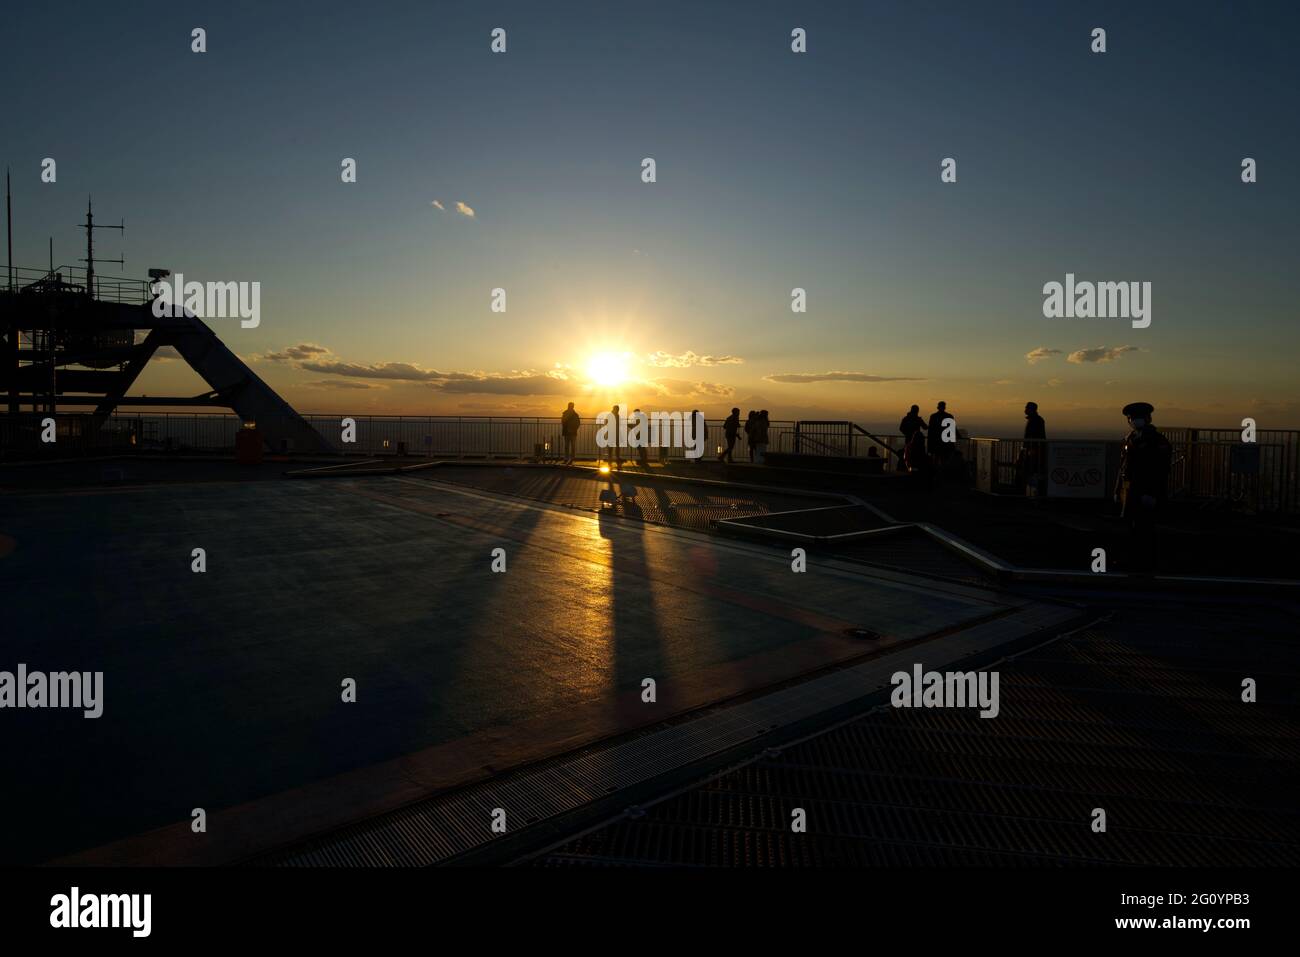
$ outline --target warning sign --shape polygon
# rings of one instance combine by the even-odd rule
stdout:
[[[1048,482],[1047,493],[1049,497],[1102,498],[1106,497],[1105,475],[1106,444],[1102,442],[1054,442],[1048,442]]]

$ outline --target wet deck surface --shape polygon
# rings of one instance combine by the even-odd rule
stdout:
[[[6,713],[6,761],[25,770],[3,790],[3,820],[14,823],[0,852],[7,861],[43,861],[107,844],[92,861],[223,861],[412,800],[418,796],[863,654],[863,643],[845,632],[861,626],[887,636],[878,648],[987,617],[1005,607],[994,593],[816,563],[797,576],[781,552],[404,476],[307,482],[214,483],[34,493],[0,499],[0,570],[8,618],[0,669],[104,671],[104,717],[85,721],[77,711],[25,710]],[[209,812],[209,834],[191,835],[190,811],[200,806]],[[491,573],[492,549],[506,549],[507,573]],[[642,703],[641,681],[656,678],[658,702]],[[339,700],[344,678],[357,682],[357,704]],[[190,571],[195,547],[206,549],[207,573]],[[145,843],[131,836],[161,828]]]
[[[419,477],[591,511],[605,510],[622,517],[659,524],[709,531],[716,520],[755,516],[765,516],[841,504],[844,500],[834,495],[794,494],[773,489],[745,489],[723,485],[685,481],[661,474],[618,472],[603,478],[595,474],[541,467],[475,466],[457,464],[444,466],[417,473]],[[619,496],[614,505],[602,505],[600,492],[611,489]]]

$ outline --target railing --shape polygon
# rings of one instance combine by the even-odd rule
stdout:
[[[20,294],[59,291],[85,294],[87,275],[85,267],[62,265],[53,270],[13,267],[13,291]],[[93,278],[94,298],[104,301],[134,305],[144,304],[151,301],[150,283],[146,280],[129,279],[124,277],[96,274]],[[8,272],[1,274],[7,283]]]
[[[311,424],[336,454],[375,456],[404,454],[425,457],[480,457],[562,459],[565,450],[558,417],[497,417],[332,415],[306,414],[301,417]],[[233,449],[236,432],[244,425],[238,416],[220,413],[116,412],[107,417],[102,430],[91,429],[85,416],[59,414],[55,417],[59,432],[59,452],[70,453],[122,447],[122,434],[132,436],[126,444],[138,450],[168,450],[225,454]],[[36,445],[43,415],[25,412],[18,416],[0,415],[0,454],[37,451],[41,454],[52,452]],[[579,458],[596,459],[598,424],[586,418],[580,428],[574,447]],[[716,457],[725,447],[722,420],[712,420],[706,424],[703,458]],[[681,446],[647,449],[650,461],[685,461],[687,451]],[[793,430],[793,422],[772,422],[768,431],[773,441]],[[742,438],[734,452],[741,461],[747,452]],[[344,419],[350,420],[350,442],[344,442]],[[621,454],[627,460],[634,460],[636,451],[624,447]]]
[[[878,458],[882,460],[882,471],[899,471],[902,467],[902,452],[904,444],[902,436],[881,436],[871,433],[852,422],[841,420],[800,420],[786,433],[781,436],[782,441],[774,447],[779,451],[805,455],[813,455],[846,458]]]
[[[1257,433],[1257,442],[1247,446],[1240,441],[1240,430],[1213,430],[1182,428],[1161,429],[1171,445],[1169,496],[1177,500],[1244,505],[1259,511],[1300,511],[1300,430],[1262,430]],[[983,490],[1004,494],[1023,494],[1025,477],[1020,453],[1027,443],[1021,439],[980,438],[971,440],[977,470],[981,468],[979,446],[988,445],[988,486]],[[1121,441],[1107,441],[1107,468],[1104,480],[1104,493],[1108,497],[1115,484]],[[1048,449],[1044,448],[1041,461],[1045,462]]]
[[[304,416],[336,454],[371,457],[400,454],[422,457],[493,457],[555,461],[565,454],[558,417],[353,416],[309,414]],[[1297,511],[1300,507],[1300,431],[1260,430],[1256,450],[1243,453],[1237,430],[1163,429],[1173,448],[1169,494],[1179,499],[1244,504],[1262,511]],[[40,442],[42,414],[26,412],[16,415],[0,414],[0,457],[10,459],[128,451],[177,451],[230,454],[242,422],[236,415],[216,413],[116,413],[103,417],[99,428],[91,416],[64,413],[56,416],[57,443]],[[988,491],[1023,495],[1022,439],[960,438],[956,448],[975,472],[987,467]],[[806,423],[779,421],[769,424],[769,449],[793,452],[798,431],[801,454],[867,456],[882,444],[891,450],[902,450],[902,436],[866,437],[845,431],[846,447],[807,430]],[[596,423],[589,418],[582,424],[575,444],[578,457],[597,458]],[[707,421],[703,458],[715,457],[725,446],[721,419]],[[684,461],[686,451],[680,447],[647,449],[649,461]],[[1113,480],[1119,442],[1109,442],[1104,482],[1107,495]],[[902,466],[897,455],[881,450],[882,471],[896,471]],[[746,461],[749,451],[742,435],[733,452],[737,461]],[[343,419],[351,419],[356,441],[343,442]],[[636,450],[623,449],[625,460],[636,459]]]

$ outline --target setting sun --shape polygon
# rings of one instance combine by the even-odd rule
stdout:
[[[622,384],[627,376],[627,354],[607,353],[601,353],[592,356],[587,362],[586,373],[593,384],[606,387],[612,387]]]

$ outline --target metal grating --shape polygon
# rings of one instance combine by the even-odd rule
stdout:
[[[911,666],[917,652],[905,648],[685,720],[602,746],[593,747],[449,794],[435,797],[290,848],[260,857],[249,863],[285,866],[425,866],[483,847],[495,839],[489,826],[492,808],[506,808],[511,830],[547,821],[619,791],[749,743],[766,733],[882,691],[893,671]],[[1073,609],[1032,602],[958,633],[933,639],[926,644],[927,660],[937,663],[957,661],[1047,628],[1062,626],[1077,614]]]
[[[1150,626],[1160,609],[1147,609],[1021,655],[1000,666],[1002,710],[995,720],[982,720],[970,712],[884,709],[763,758],[648,808],[643,819],[616,821],[543,854],[534,863],[546,866],[892,866],[1033,865],[1294,866],[1300,862],[1300,814],[1293,799],[1300,782],[1300,715],[1293,706],[1300,651],[1289,637],[1256,637],[1247,645],[1219,627],[1233,613],[1210,609],[1173,639]],[[1240,676],[1254,674],[1274,699],[1245,706],[1238,697]],[[1090,813],[1097,806],[1106,808],[1110,825],[1105,835],[1091,832]],[[790,810],[805,808],[810,832],[790,834]],[[1149,667],[1133,671],[1125,660],[1143,658]]]

